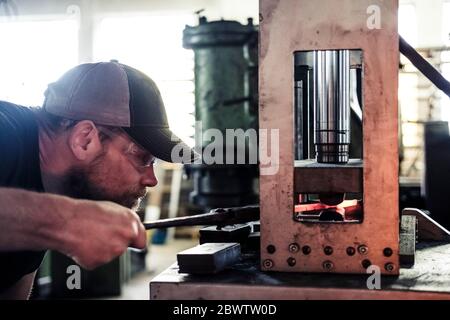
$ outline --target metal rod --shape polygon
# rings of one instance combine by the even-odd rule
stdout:
[[[349,50],[325,50],[315,52],[314,71],[315,95],[314,94],[315,136],[315,145],[317,162],[322,163],[347,163],[349,159],[350,129],[350,54]]]
[[[400,36],[399,39],[399,50],[405,57],[409,59],[412,64],[425,76],[438,88],[450,97],[450,82],[446,80],[438,70],[437,70],[426,60],[411,46]]]
[[[172,218],[146,222],[143,223],[146,230],[160,228],[164,228],[184,226],[209,225],[213,225],[224,226],[255,221],[259,220],[259,205],[251,205],[251,206],[228,208],[222,208],[214,209],[207,213],[184,217]]]

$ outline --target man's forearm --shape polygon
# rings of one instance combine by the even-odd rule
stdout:
[[[59,249],[62,244],[64,227],[71,213],[70,210],[61,210],[65,207],[70,208],[72,202],[77,201],[66,197],[44,193],[33,192],[19,189],[5,188],[0,188],[0,251],[32,250]],[[65,212],[64,216],[60,212]]]
[[[90,269],[97,267],[110,261],[124,252],[129,246],[137,248],[144,248],[146,244],[146,237],[145,230],[137,214],[130,209],[108,201],[97,201],[77,199],[45,193],[38,193],[16,189],[0,188],[0,251],[35,250],[44,250],[48,249],[58,251],[70,257],[84,267]]]

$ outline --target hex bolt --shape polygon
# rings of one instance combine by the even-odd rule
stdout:
[[[383,253],[385,257],[389,257],[392,256],[393,252],[394,251],[390,248],[385,248],[383,251]]]
[[[308,246],[303,246],[302,249],[303,254],[305,255],[309,255],[311,252],[311,248]]]
[[[370,260],[366,259],[362,261],[361,264],[364,269],[365,269],[369,268],[372,264]]]
[[[392,263],[386,263],[385,266],[385,270],[389,272],[391,272],[395,270],[395,265]]]
[[[291,267],[295,266],[296,264],[296,259],[292,257],[289,257],[287,260],[288,265]]]
[[[296,243],[291,243],[289,246],[289,252],[293,253],[297,253],[300,249],[299,245]]]
[[[276,249],[274,245],[268,245],[267,248],[266,247],[268,253],[271,254],[275,253]]]
[[[351,256],[355,255],[356,251],[354,247],[348,247],[346,250],[347,255],[350,256]]]
[[[358,248],[358,252],[363,255],[366,255],[367,254],[369,249],[368,248],[366,245],[360,245]]]
[[[271,269],[272,268],[274,264],[272,260],[268,259],[264,260],[263,264],[264,268],[269,269]]]
[[[332,255],[333,253],[333,248],[330,246],[326,246],[324,249],[325,256],[326,255]]]
[[[334,266],[333,262],[329,261],[325,261],[324,263],[323,261],[323,268],[328,271],[332,270],[334,267]]]

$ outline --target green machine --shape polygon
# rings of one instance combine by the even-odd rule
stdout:
[[[186,167],[186,171],[194,181],[194,190],[190,195],[190,201],[199,207],[206,208],[229,206],[239,206],[258,202],[257,183],[258,175],[257,152],[258,108],[258,29],[249,18],[246,26],[236,21],[221,20],[208,22],[205,17],[200,17],[198,26],[186,26],[183,33],[183,47],[189,49],[193,49],[195,54],[195,93],[196,149],[203,154],[202,164],[192,164]],[[211,153],[211,143],[218,147]],[[217,133],[221,133],[222,139],[215,137]],[[208,159],[208,155],[213,157],[215,161]],[[241,161],[243,155],[246,161]]]

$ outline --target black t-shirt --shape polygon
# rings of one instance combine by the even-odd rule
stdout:
[[[43,188],[40,170],[39,156],[38,129],[34,111],[28,108],[6,102],[0,101],[0,187],[17,188],[34,191],[43,192]],[[11,286],[19,280],[25,275],[34,271],[40,266],[45,253],[45,251],[24,251],[8,252],[0,251],[0,293]]]

